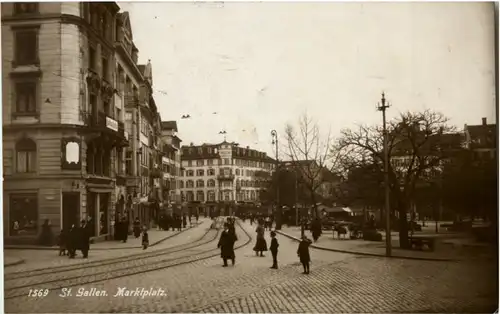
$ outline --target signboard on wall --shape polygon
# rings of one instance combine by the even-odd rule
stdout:
[[[225,159],[231,159],[232,155],[232,154],[231,150],[226,150],[228,151],[223,150],[219,150],[219,152],[220,158]]]

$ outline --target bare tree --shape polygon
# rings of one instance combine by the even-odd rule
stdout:
[[[288,123],[285,131],[287,150],[287,156],[290,161],[291,168],[296,172],[301,187],[306,190],[311,204],[316,210],[316,205],[318,197],[318,192],[325,188],[324,184],[331,169],[335,161],[329,151],[331,140],[330,131],[324,140],[322,140],[318,124],[306,113],[299,118],[298,125],[298,129]]]
[[[391,196],[393,203],[391,207],[399,212],[399,231],[400,245],[408,248],[408,235],[407,214],[412,204],[417,186],[425,183],[436,178],[436,172],[440,171],[443,160],[449,157],[441,145],[445,136],[454,131],[454,128],[447,125],[448,119],[440,113],[427,110],[419,113],[405,112],[399,118],[389,122],[388,129],[388,146],[390,162],[388,171]],[[383,173],[384,158],[383,147],[383,132],[380,126],[361,126],[356,130],[344,129],[337,144],[337,148],[345,152],[342,161],[349,167],[358,167],[368,162],[379,168],[377,173]]]

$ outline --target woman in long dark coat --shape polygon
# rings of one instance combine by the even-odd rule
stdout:
[[[230,259],[233,261],[233,266],[235,261],[234,244],[236,240],[235,235],[230,231],[229,226],[227,223],[224,226],[224,230],[221,235],[218,245],[218,248],[222,249],[221,250],[221,259],[222,257],[224,263],[222,267],[228,267],[227,260]]]
[[[260,256],[264,256],[262,252],[267,251],[267,244],[264,236],[265,232],[265,230],[263,226],[264,222],[261,220],[259,223],[258,227],[256,228],[257,238],[255,247],[253,249],[256,253],[258,257],[260,252]]]
[[[53,236],[49,220],[47,219],[46,218],[42,226],[42,230],[40,236],[40,240],[39,240],[41,245],[50,246],[52,246],[53,242]]]

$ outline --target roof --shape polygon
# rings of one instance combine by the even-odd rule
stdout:
[[[178,132],[177,124],[176,121],[162,121],[161,124],[161,129],[164,130],[175,130],[173,131]]]
[[[466,131],[469,134],[471,143],[471,148],[489,148],[496,147],[496,137],[497,131],[496,124],[489,124],[485,125],[474,125],[466,126]]]

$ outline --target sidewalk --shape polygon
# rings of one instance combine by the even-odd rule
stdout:
[[[404,250],[399,248],[399,241],[397,232],[391,232],[392,252],[392,257],[396,258],[433,261],[457,261],[465,258],[472,252],[460,246],[444,245],[445,241],[450,241],[450,234],[438,234],[438,239],[436,245],[435,251]],[[338,252],[370,256],[378,256],[385,257],[385,235],[383,232],[383,242],[376,242],[360,240],[346,240],[333,238],[333,231],[323,231],[322,235],[317,242],[310,245],[313,248]],[[289,238],[299,241],[301,232],[299,227],[283,227],[281,231],[276,231],[280,234]],[[306,230],[305,233],[308,238],[312,238],[310,231]],[[463,241],[463,235],[461,239],[454,239],[454,241]]]
[[[157,245],[185,231],[203,224],[204,223],[210,224],[211,220],[208,218],[199,218],[198,225],[193,218],[191,227],[189,227],[189,222],[187,228],[182,229],[180,232],[170,230],[168,231],[153,229],[148,230],[150,247]],[[142,248],[142,237],[136,238],[132,235],[128,235],[128,239],[126,243],[119,241],[112,240],[94,243],[91,246],[92,250],[108,250],[127,249]],[[4,249],[40,250],[59,250],[59,246],[54,246],[50,247],[33,245],[4,245]]]

